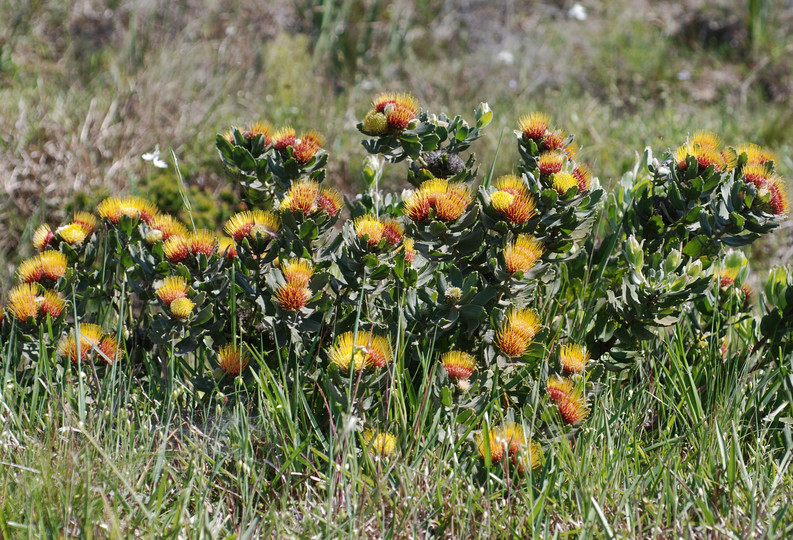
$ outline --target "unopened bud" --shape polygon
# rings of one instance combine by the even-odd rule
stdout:
[[[630,266],[636,270],[641,271],[644,265],[644,260],[642,246],[636,239],[634,235],[630,235],[625,242],[625,257]]]
[[[677,269],[680,264],[682,259],[680,250],[673,249],[666,258],[664,262],[664,271],[668,274],[673,272]]]

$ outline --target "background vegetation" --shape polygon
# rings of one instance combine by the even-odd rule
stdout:
[[[791,177],[792,11],[781,2],[584,2],[586,20],[569,17],[570,3],[412,2],[365,0],[296,1],[286,8],[252,2],[27,2],[4,0],[0,10],[0,70],[0,227],[0,290],[9,290],[18,261],[31,254],[30,237],[39,222],[58,222],[114,193],[148,194],[163,211],[183,211],[174,168],[160,170],[140,157],[156,147],[175,150],[198,221],[213,228],[221,225],[239,204],[214,151],[215,135],[230,126],[260,119],[320,130],[327,137],[330,183],[349,193],[360,191],[363,150],[356,127],[380,89],[408,89],[432,110],[469,111],[486,100],[496,115],[478,151],[484,164],[494,157],[502,129],[508,136],[522,113],[541,109],[576,135],[584,157],[607,188],[633,165],[642,147],[673,148],[694,131],[710,128],[731,144],[747,140],[772,148],[781,156],[780,173]],[[273,529],[276,536],[546,536],[584,533],[599,536],[783,536],[790,533],[791,452],[779,447],[763,417],[746,413],[764,398],[746,366],[723,365],[714,347],[692,352],[693,330],[683,326],[660,340],[629,380],[613,378],[573,445],[559,443],[546,451],[549,462],[538,479],[529,475],[516,487],[509,477],[483,482],[457,460],[456,448],[413,395],[392,431],[424,435],[399,440],[399,460],[370,462],[329,443],[320,459],[308,444],[312,428],[299,424],[300,394],[255,395],[261,410],[224,409],[224,395],[186,416],[174,407],[180,388],[144,399],[132,388],[110,398],[119,416],[73,409],[78,396],[46,395],[22,399],[7,391],[0,406],[1,433],[0,528],[4,535],[170,536],[256,535]],[[754,269],[791,260],[790,218],[767,242],[752,248]],[[512,172],[516,159],[511,150],[497,155],[496,174]],[[393,166],[384,181],[387,189],[405,188],[403,170]],[[282,387],[273,371],[259,392]]]

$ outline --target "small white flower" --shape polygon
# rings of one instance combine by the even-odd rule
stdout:
[[[572,19],[580,21],[583,21],[587,19],[587,15],[586,10],[580,3],[575,3],[568,11],[567,16]]]
[[[153,152],[145,153],[141,156],[143,160],[147,161],[151,161],[154,166],[160,168],[167,168],[168,166],[166,162],[160,158],[160,150],[157,144]]]

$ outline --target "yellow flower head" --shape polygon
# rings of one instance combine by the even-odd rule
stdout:
[[[774,153],[755,144],[748,143],[750,144],[742,144],[738,146],[737,152],[739,155],[745,153],[747,156],[747,165],[761,165],[770,161],[775,163],[779,162],[778,156]]]
[[[572,380],[566,377],[562,377],[558,375],[551,375],[548,379],[546,385],[546,390],[553,401],[560,402],[564,397],[569,395],[573,392],[574,384]]]
[[[386,92],[377,96],[372,103],[374,110],[385,115],[388,128],[393,131],[401,131],[407,128],[410,122],[415,117],[419,107],[419,103],[412,95],[405,93],[398,94],[390,92]]]
[[[453,350],[443,354],[441,357],[442,364],[449,378],[466,380],[470,378],[476,366],[476,360],[474,356],[465,352],[457,350]]]
[[[777,175],[773,175],[769,180],[768,184],[768,188],[771,194],[771,197],[768,203],[772,214],[777,215],[786,215],[788,211],[789,205],[787,190],[786,186],[781,177]]]
[[[352,332],[348,332],[338,337],[335,347],[331,350],[330,357],[331,361],[344,371],[350,370],[351,365],[356,372],[370,366],[381,368],[391,361],[391,352],[389,343],[384,337],[375,335],[365,331],[359,331],[356,336]]]
[[[122,213],[133,218],[138,217],[144,222],[150,225],[153,219],[159,212],[158,208],[152,203],[140,197],[132,196],[127,196],[122,201]]]
[[[393,219],[388,219],[384,222],[383,237],[392,246],[396,246],[401,242],[404,235],[404,225],[398,221]]]
[[[416,252],[414,245],[414,239],[406,237],[403,240],[403,247],[405,251],[405,262],[409,264],[415,260]]]
[[[287,282],[288,283],[303,287],[307,286],[313,276],[314,268],[311,262],[307,260],[298,258],[293,258],[281,264],[281,270]]]
[[[44,277],[50,280],[55,281],[64,276],[66,272],[67,264],[67,259],[65,254],[59,251],[53,250],[46,250],[38,256]]]
[[[470,191],[468,190],[467,186],[461,183],[458,183],[449,185],[445,193],[439,196],[435,204],[436,216],[442,221],[451,222],[456,220],[464,213],[471,201]]]
[[[275,237],[280,229],[281,223],[279,216],[271,212],[256,209],[251,212],[253,220],[253,226],[249,232],[250,236],[254,238],[258,235],[264,238]],[[236,236],[232,234],[236,242],[242,240],[237,240]]]
[[[302,135],[293,148],[293,156],[296,161],[302,164],[308,163],[316,154],[321,148],[323,140],[320,134],[314,131],[311,131]]]
[[[184,297],[173,299],[170,305],[170,311],[173,316],[178,319],[181,320],[187,319],[193,310],[195,306],[194,302],[188,298]]]
[[[32,240],[33,247],[39,252],[43,251],[55,243],[55,237],[49,226],[45,224],[41,224],[36,230],[33,235]]]
[[[37,283],[43,279],[43,272],[40,255],[23,260],[18,267],[16,272],[18,280],[23,283]]]
[[[179,298],[187,298],[188,286],[187,282],[182,276],[170,276],[165,278],[162,285],[156,289],[156,293],[166,306],[170,306],[173,301]]]
[[[88,234],[82,225],[77,222],[57,228],[54,234],[63,241],[70,245],[78,244],[82,242],[87,238]]]
[[[505,192],[514,196],[520,196],[528,193],[525,183],[521,177],[514,175],[505,175],[498,178],[494,183],[494,185],[499,192]]]
[[[544,247],[537,239],[530,235],[526,234],[520,234],[514,242],[508,244],[504,250],[504,258],[508,273],[514,273],[518,271],[526,272],[531,269],[542,255],[544,251]]]
[[[293,127],[285,126],[287,127],[280,128],[273,134],[272,139],[273,147],[280,152],[285,151],[287,147],[294,146],[296,139],[296,133]]]
[[[519,128],[525,138],[539,142],[544,136],[549,126],[549,119],[545,114],[537,112],[533,112],[521,117],[519,121]]]
[[[507,326],[498,331],[496,338],[496,344],[501,351],[508,356],[514,358],[523,356],[526,352],[532,340],[527,338],[518,331],[512,327]]]
[[[151,228],[162,233],[162,240],[165,241],[176,235],[181,236],[187,236],[188,232],[187,228],[179,221],[169,214],[157,214],[153,219],[151,223]]]
[[[92,213],[83,211],[76,211],[74,215],[73,223],[77,224],[83,227],[86,232],[87,236],[89,236],[95,231],[97,224],[97,218]]]
[[[542,465],[543,459],[542,449],[539,443],[533,440],[528,444],[524,444],[515,455],[512,456],[513,462],[519,473],[522,473],[528,469],[536,470]]]
[[[310,180],[301,180],[292,184],[280,206],[283,209],[294,211],[301,211],[305,214],[311,213],[317,210],[316,200],[319,193],[319,185],[316,181]]]
[[[478,451],[481,458],[484,459],[486,455],[487,449],[489,449],[490,456],[493,463],[499,462],[504,457],[505,451],[505,447],[499,437],[491,430],[487,439],[485,439],[484,432],[480,432],[475,435],[475,439]]]
[[[262,135],[264,146],[269,145],[271,141],[270,136],[272,128],[269,124],[260,122],[251,123],[246,129],[240,131],[244,139],[252,139],[258,135]],[[233,141],[233,135],[232,137],[232,143]]]
[[[354,228],[357,236],[361,239],[366,237],[369,246],[377,246],[382,238],[385,229],[385,225],[377,216],[370,214],[366,215],[360,216],[354,220]]]
[[[589,351],[584,346],[576,344],[568,344],[560,348],[560,362],[564,371],[571,373],[579,373],[585,369],[590,359]]]
[[[424,220],[428,217],[431,207],[430,200],[426,193],[420,190],[417,190],[406,199],[403,201],[403,209],[405,214],[414,222],[420,222]]]
[[[585,164],[578,164],[573,171],[573,175],[576,179],[578,186],[579,192],[584,192],[589,190],[591,185],[591,169]]]
[[[221,369],[225,374],[232,375],[238,375],[246,368],[249,363],[249,354],[240,347],[232,344],[228,344],[221,347],[218,351],[218,363]]]
[[[30,318],[36,319],[38,314],[38,305],[37,301],[39,288],[36,284],[27,283],[13,287],[9,293],[8,310],[17,321],[25,322]]]
[[[697,131],[689,140],[690,143],[701,147],[716,150],[721,146],[721,140],[717,135],[711,131]]]
[[[702,146],[694,142],[690,142],[679,147],[675,153],[675,160],[677,165],[680,170],[686,170],[688,166],[687,160],[688,156],[692,156],[696,159],[699,170],[703,170],[713,164],[715,171],[724,171],[727,165],[721,153],[714,147],[709,145]]]
[[[376,432],[368,429],[363,435],[364,445],[373,457],[378,458],[386,458],[393,454],[396,446],[396,437],[388,433]]]
[[[528,308],[520,309],[513,308],[508,312],[507,319],[507,325],[517,331],[523,336],[529,340],[533,339],[538,332],[542,325],[538,313],[532,309]]]
[[[563,195],[572,188],[578,186],[578,181],[574,175],[567,172],[559,172],[554,175],[552,184],[554,189],[561,195]]]

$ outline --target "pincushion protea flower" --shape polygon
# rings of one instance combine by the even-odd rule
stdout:
[[[376,216],[372,214],[367,214],[369,215],[360,216],[354,220],[354,227],[356,235],[362,240],[366,238],[367,242],[370,247],[377,246],[382,238],[385,230],[385,224]]]
[[[161,241],[168,241],[172,236],[187,236],[188,231],[185,225],[169,214],[157,214],[152,220],[150,225],[153,230],[161,231]]]
[[[92,350],[99,345],[103,335],[101,328],[97,324],[83,323],[79,325],[79,335],[76,329],[70,332],[65,336],[61,340],[58,347],[58,354],[62,357],[68,357],[73,364],[79,361],[86,361]],[[79,354],[78,351],[78,341],[79,343]]]
[[[294,283],[288,283],[280,287],[275,292],[275,297],[282,309],[289,311],[297,311],[305,307],[311,298],[312,294],[310,288]]]
[[[32,237],[32,244],[35,249],[40,252],[55,244],[56,240],[54,234],[48,225],[42,224],[37,228]]]
[[[404,257],[405,262],[409,264],[415,260],[416,252],[414,245],[414,239],[405,237],[403,240],[403,246],[405,254]]]
[[[578,187],[579,192],[585,192],[589,190],[591,185],[591,169],[587,165],[583,164],[578,164],[573,171],[573,175],[576,179]]]
[[[63,313],[66,304],[65,301],[58,292],[51,290],[46,290],[43,295],[37,299],[39,302],[39,310],[42,316],[49,316],[54,319],[58,318]]]
[[[317,203],[318,208],[326,213],[330,216],[336,216],[344,206],[343,198],[337,190],[331,187],[321,186],[318,194]]]
[[[508,220],[514,224],[523,224],[535,215],[536,203],[533,197],[526,188],[522,178],[514,175],[507,175],[499,178],[494,184],[497,190],[491,197],[491,204],[493,209],[505,216]]]
[[[574,389],[574,384],[571,379],[554,374],[549,377],[546,384],[546,390],[552,400],[559,403],[564,397],[570,395]]]
[[[78,223],[71,223],[71,224],[60,227],[55,231],[55,236],[70,245],[78,244],[84,241],[88,237],[88,233],[82,225]]]
[[[570,424],[574,424],[582,421],[588,416],[590,411],[586,403],[586,399],[581,392],[575,391],[562,396],[558,403],[559,411],[564,421]]]
[[[518,357],[523,356],[540,327],[540,322],[539,317],[535,311],[530,309],[517,309],[513,308],[508,312],[507,319],[502,325],[496,337],[496,343],[500,350],[510,357]]]
[[[173,299],[170,305],[170,313],[176,318],[180,320],[184,320],[188,318],[195,306],[194,302],[188,298],[184,297]]]
[[[268,146],[271,141],[270,135],[272,131],[272,127],[269,124],[256,121],[244,129],[240,131],[243,138],[248,139],[252,139],[259,135],[263,137],[264,146]],[[234,143],[232,135],[230,142]]]
[[[513,463],[519,473],[523,473],[525,470],[530,469],[535,470],[542,466],[543,458],[542,450],[540,444],[536,441],[532,440],[528,444],[524,444],[512,457]]]
[[[255,239],[256,235],[266,238],[276,236],[280,228],[281,223],[279,217],[275,214],[271,212],[256,209],[252,211],[246,211],[233,215],[226,223],[223,230],[232,237],[237,242],[241,242],[247,235]]]
[[[470,378],[476,366],[476,361],[475,357],[468,353],[458,350],[455,350],[444,353],[441,357],[442,364],[448,376],[453,379],[466,380]]]
[[[359,331],[355,336],[352,331],[338,336],[335,347],[330,352],[330,361],[344,371],[348,371],[351,367],[357,372],[369,366],[381,368],[391,361],[391,353],[390,346],[386,338],[371,333],[367,331]]]
[[[90,236],[95,231],[97,224],[97,218],[92,213],[83,211],[75,211],[73,219],[73,223],[81,226],[86,232],[87,236]]]
[[[237,258],[238,254],[235,241],[231,238],[227,237],[218,237],[218,253],[224,255],[226,259],[232,259]]]
[[[488,450],[493,463],[497,463],[504,457],[505,451],[505,447],[499,437],[492,431],[490,431],[486,440],[484,432],[480,432],[475,435],[475,440],[480,457],[484,459]]]
[[[552,188],[561,195],[565,194],[572,188],[578,186],[578,181],[573,174],[566,172],[560,172],[553,175]]]
[[[232,375],[238,375],[246,368],[249,363],[249,354],[240,347],[232,344],[228,344],[221,347],[218,351],[217,358],[220,368],[225,374]]]
[[[305,214],[309,214],[317,209],[316,200],[319,193],[319,185],[316,181],[310,180],[301,180],[293,183],[290,187],[281,203],[280,208],[295,211],[301,211]]]
[[[298,163],[305,164],[309,162],[317,153],[322,148],[322,137],[317,132],[311,131],[302,135],[293,148],[293,157]]]
[[[544,137],[549,126],[549,119],[545,114],[537,112],[533,112],[523,116],[519,120],[519,129],[526,140],[532,140],[539,143]]]
[[[120,345],[119,341],[114,334],[108,334],[103,337],[99,345],[99,356],[105,363],[109,365],[124,359],[125,355],[125,350],[118,345]]]
[[[167,276],[164,280],[162,285],[156,289],[156,294],[168,308],[175,299],[187,297],[188,287],[187,281],[182,276]]]
[[[159,211],[155,205],[148,201],[139,197],[129,196],[122,199],[115,197],[111,197],[101,201],[97,207],[97,212],[102,219],[106,219],[116,226],[123,215],[134,219],[139,218],[146,223],[150,224]]]
[[[561,171],[564,165],[565,157],[561,152],[555,151],[549,151],[541,153],[537,163],[541,176],[548,177]]]
[[[560,348],[560,362],[564,371],[571,373],[579,373],[585,369],[590,358],[589,352],[584,346],[576,344],[568,344]]]
[[[199,229],[196,231],[189,234],[186,238],[191,253],[195,256],[199,254],[203,254],[207,257],[209,257],[217,251],[218,245],[217,235],[214,232],[207,229]]]
[[[439,178],[433,178],[422,183],[418,190],[413,193],[403,202],[404,212],[412,221],[419,222],[425,220],[429,215],[430,209],[435,209],[436,216],[440,221],[451,222],[456,220],[465,212],[472,200],[470,190],[467,185],[459,182],[452,182]]]
[[[392,246],[396,246],[401,242],[404,235],[404,225],[395,219],[388,219],[384,222],[383,237]]]
[[[173,264],[177,264],[184,261],[190,254],[190,246],[185,237],[178,235],[172,235],[163,245],[163,251],[166,258]]]
[[[44,277],[40,256],[36,256],[31,258],[23,260],[18,267],[16,274],[19,281],[23,283],[36,283],[41,281]]]
[[[287,282],[288,283],[303,287],[308,285],[314,273],[314,268],[311,262],[307,260],[298,258],[294,258],[281,263],[281,270]]]
[[[507,270],[509,273],[513,274],[518,271],[526,272],[535,266],[536,262],[542,255],[544,251],[544,247],[537,239],[530,235],[524,234],[520,234],[514,242],[509,243],[504,250],[504,258]]]
[[[56,281],[65,275],[67,266],[67,259],[65,254],[59,251],[53,250],[47,250],[38,255],[44,277],[52,281]]]
[[[363,439],[364,445],[373,457],[378,458],[385,458],[392,455],[396,446],[396,437],[392,434],[371,430],[367,430],[363,435]]]
[[[296,133],[293,127],[286,126],[278,129],[272,136],[272,143],[274,148],[280,152],[284,152],[288,146],[294,146],[296,139]]]
[[[36,319],[39,311],[37,301],[39,288],[37,284],[27,283],[13,287],[9,293],[8,302],[8,307],[9,311],[14,318],[21,322],[26,322],[29,318]]]
[[[419,107],[418,101],[411,95],[407,93],[401,93],[385,92],[378,95],[372,102],[373,110],[377,113],[383,114],[389,131],[396,132],[403,131],[415,117]],[[368,125],[364,126],[365,132],[377,135],[385,134],[385,132],[377,133],[376,124],[380,123],[379,119],[374,118],[370,118]],[[370,112],[367,116],[373,113]]]
[[[740,155],[745,153],[747,156],[747,165],[758,164],[762,164],[769,162],[778,163],[779,159],[773,152],[763,148],[758,145],[750,143],[738,145],[737,152]]]

